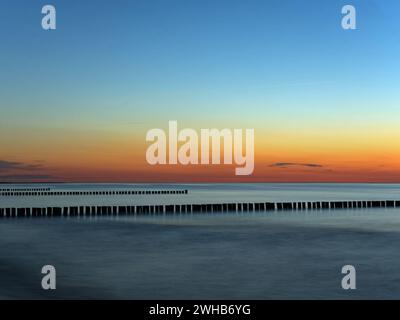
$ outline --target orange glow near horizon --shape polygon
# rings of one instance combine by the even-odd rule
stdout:
[[[2,157],[10,161],[28,165],[38,163],[35,169],[15,167],[2,172],[4,182],[20,182],[26,175],[27,181],[100,182],[253,182],[400,182],[400,140],[392,138],[399,133],[388,130],[371,132],[349,131],[335,132],[327,130],[318,134],[305,131],[268,133],[268,130],[256,129],[255,142],[255,170],[251,176],[235,176],[235,165],[148,165],[145,158],[146,147],[151,144],[144,141],[145,133],[119,132],[100,132],[88,134],[70,133],[63,135],[33,136],[28,143],[17,136],[14,145],[10,142],[2,149],[7,151]],[[21,178],[13,180],[13,176]]]

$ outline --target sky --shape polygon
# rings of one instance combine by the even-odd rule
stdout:
[[[100,182],[400,182],[400,19],[400,2],[396,0],[346,0],[239,0],[61,0],[1,0],[0,9],[0,181],[9,182],[33,181]],[[232,166],[161,165],[151,166],[146,161],[146,132],[153,128],[167,129],[169,120],[177,120],[179,128],[231,128],[253,128],[255,132],[255,169],[251,176],[235,176]],[[54,5],[57,11],[57,29],[45,31],[41,26],[41,8],[48,3]],[[352,4],[357,9],[357,30],[344,30],[341,26],[342,6]]]

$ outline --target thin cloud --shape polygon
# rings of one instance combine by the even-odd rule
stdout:
[[[285,162],[278,162],[270,165],[270,167],[273,167],[284,168],[296,166],[312,168],[323,168],[324,166],[320,164],[312,163],[303,163]]]
[[[13,162],[2,160],[0,160],[0,169],[10,169],[19,168],[17,167],[21,164],[17,162]]]
[[[43,179],[49,180],[53,180],[56,178],[50,175],[40,175],[20,174],[11,174],[9,175],[0,175],[0,181],[3,180],[3,181],[7,180],[16,180],[20,181],[33,180],[45,180]]]
[[[19,162],[13,162],[5,160],[0,160],[0,171],[17,170],[36,170],[42,168],[42,165],[40,164],[27,164]]]
[[[46,173],[44,168],[42,164],[37,161],[32,162],[34,163],[27,163],[19,162],[4,160],[0,160],[0,181],[5,182],[23,182],[39,180],[55,180],[56,178]]]

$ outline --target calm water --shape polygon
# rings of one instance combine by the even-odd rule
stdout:
[[[205,215],[188,215],[114,218],[6,219],[0,220],[0,298],[109,298],[138,299],[230,299],[379,298],[400,299],[400,209],[359,209],[353,210]],[[400,199],[400,185],[286,185],[258,185],[240,185],[194,186],[199,194],[223,194],[228,197],[264,196],[271,200],[333,199]],[[41,291],[41,266],[53,264],[57,270],[57,290],[50,292]],[[357,290],[349,292],[341,289],[341,267],[348,263],[357,268]]]
[[[288,184],[284,183],[270,184],[170,184],[166,185],[150,184],[44,184],[39,187],[48,188],[54,191],[85,191],[90,190],[94,191],[143,190],[182,190],[186,189],[190,192],[186,195],[113,195],[91,196],[54,196],[48,197],[44,196],[24,197],[0,197],[1,207],[50,206],[67,206],[72,204],[77,206],[108,205],[138,205],[161,204],[185,204],[233,202],[265,202],[294,201],[355,200],[389,200],[393,199],[400,200],[400,184],[324,184],[320,183],[312,184]],[[31,188],[38,187],[38,185],[0,185],[0,188]]]

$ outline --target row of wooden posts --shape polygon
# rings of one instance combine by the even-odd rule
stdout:
[[[48,188],[0,188],[0,192],[36,192],[49,191],[52,189]]]
[[[99,191],[28,191],[6,192],[0,192],[0,196],[8,197],[15,196],[83,196],[114,195],[144,195],[157,194],[161,195],[178,194],[188,194],[188,190],[110,190],[103,190]]]
[[[261,211],[305,210],[323,210],[369,208],[391,208],[400,207],[400,201],[389,200],[383,201],[328,201],[306,202],[281,202],[273,203],[269,202],[263,203],[232,203],[210,204],[195,204],[173,205],[149,205],[127,206],[79,206],[57,207],[7,208],[0,208],[0,218],[15,217],[63,217],[86,216],[113,216],[159,214],[196,213],[244,212]]]

